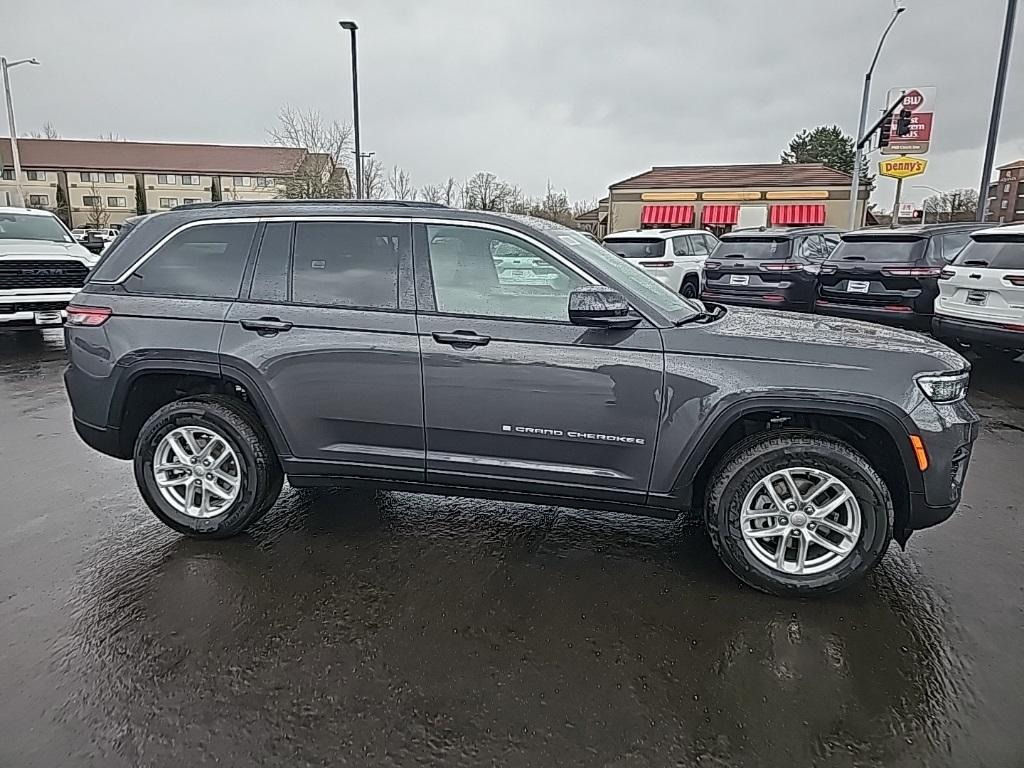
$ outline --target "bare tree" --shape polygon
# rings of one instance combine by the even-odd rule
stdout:
[[[466,208],[491,211],[506,211],[513,202],[519,197],[517,188],[497,178],[495,174],[488,172],[478,172],[467,180],[462,188],[463,202]]]
[[[571,207],[572,213],[574,218],[599,208],[599,201],[595,198],[590,198],[588,199],[575,201]]]
[[[951,222],[959,214],[958,218],[962,217],[973,216],[976,212],[978,194],[976,190],[965,188],[959,188],[945,192],[940,195],[933,195],[925,199],[922,206],[925,217],[930,213],[935,214],[934,220],[939,221],[944,213]]]
[[[28,138],[45,139],[57,139],[61,137],[53,122],[46,121],[43,125],[41,131],[31,131],[27,133]]]
[[[443,203],[445,191],[441,185],[435,184],[429,184],[421,187],[419,191],[419,199],[426,202],[437,203]]]
[[[89,212],[86,224],[89,227],[95,229],[105,229],[109,221],[109,213],[104,205],[104,201],[94,182],[91,188],[91,202],[87,207]]]
[[[396,164],[392,168],[387,177],[387,187],[393,200],[416,200],[416,191],[412,184],[410,175],[407,171],[401,168]]]
[[[439,201],[448,206],[460,206],[464,205],[460,188],[454,177],[450,176],[443,186],[443,198]]]
[[[109,131],[103,134],[100,134],[99,139],[103,141],[116,142],[123,142],[128,140],[117,132],[113,131]]]
[[[352,132],[351,127],[336,121],[326,122],[316,110],[301,111],[286,104],[278,113],[278,125],[266,131],[273,144],[284,147],[301,148],[307,150],[307,155],[286,182],[284,196],[289,198],[308,199],[351,197],[351,189],[344,183],[342,174],[335,173],[336,168],[343,167],[351,172]]]
[[[364,159],[362,164],[363,186],[363,194],[366,199],[383,199],[387,188],[383,165],[377,158],[372,156]]]
[[[545,196],[531,203],[529,213],[534,216],[546,219],[571,227],[575,224],[573,211],[568,201],[567,194],[564,190],[556,193],[549,180]]]

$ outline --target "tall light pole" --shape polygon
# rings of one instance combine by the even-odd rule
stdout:
[[[9,77],[9,69],[22,64],[40,65],[39,61],[35,58],[25,59],[9,62],[6,57],[0,57],[0,68],[2,72],[9,125],[13,167],[18,200],[16,201],[18,206],[24,206],[25,196],[21,176],[21,168],[16,126]]]
[[[854,143],[854,163],[853,176],[851,184],[851,207],[849,221],[849,230],[857,229],[857,211],[860,180],[862,169],[862,153],[859,148],[865,128],[870,95],[871,79],[883,45],[886,38],[897,19],[906,10],[905,6],[896,6],[893,14],[880,39],[868,70],[865,74],[857,132]]]
[[[926,189],[932,192],[939,197],[940,201],[943,194],[942,192],[934,187],[927,185],[914,185],[914,188]],[[927,212],[924,208],[924,204],[922,202],[922,224],[926,223]],[[939,223],[940,219],[940,211],[936,210],[936,216],[935,223]],[[950,222],[952,219],[952,211],[950,211]]]
[[[988,134],[978,201],[976,208],[976,221],[983,222],[988,204],[988,192],[996,148],[1008,67],[1017,8],[1017,0],[1008,0],[998,67]]]
[[[360,131],[357,62],[357,51],[356,32],[358,27],[355,21],[339,21],[339,25],[350,32],[351,38],[351,68],[353,103],[354,147],[356,183],[356,199],[363,199],[363,186],[362,157],[360,149]]]

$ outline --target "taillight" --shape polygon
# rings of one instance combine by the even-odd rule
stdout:
[[[704,268],[707,269],[718,269],[722,266],[721,262],[715,261],[705,261]]]
[[[947,268],[943,268],[938,275],[938,279],[943,280],[950,279],[956,275],[956,271],[952,269]]]
[[[646,267],[665,268],[674,267],[674,261],[640,261],[638,265]]]
[[[1012,285],[1016,287],[1024,287],[1024,275],[1008,275],[1003,278]]]
[[[939,277],[943,270],[939,267],[893,267],[889,268],[881,268],[881,274],[892,277]]]
[[[781,263],[764,263],[760,265],[761,270],[787,272],[792,271],[798,271],[802,269],[803,265],[798,263],[779,262]]]
[[[66,324],[74,326],[96,327],[103,324],[112,314],[112,310],[104,307],[89,307],[69,305],[66,310]]]
[[[837,266],[833,264],[822,264],[820,267],[820,274],[832,274],[837,272]]]
[[[1018,332],[1024,332],[1024,325],[1018,324],[1003,324],[1003,328],[1007,330]]]

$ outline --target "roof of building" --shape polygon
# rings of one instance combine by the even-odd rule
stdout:
[[[997,170],[1003,170],[1021,167],[1024,167],[1024,159],[1021,159],[1004,165],[998,166]]]
[[[655,166],[650,170],[611,185],[613,189],[736,187],[848,186],[851,181],[851,176],[820,163],[775,163],[767,164],[700,165],[696,166]]]
[[[307,154],[306,149],[286,147],[86,140],[54,139],[18,139],[21,165],[26,168],[47,169],[100,170],[140,172],[184,172],[231,175],[286,175],[294,172]],[[0,136],[0,159],[7,168],[11,163],[10,138]]]

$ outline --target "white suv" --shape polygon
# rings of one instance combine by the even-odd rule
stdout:
[[[57,217],[44,210],[6,207],[0,207],[0,330],[62,325],[66,316],[65,309],[71,298],[83,287],[87,274],[99,259],[75,240],[71,233]]]
[[[933,334],[943,340],[971,347],[980,354],[1014,359],[1024,351],[1024,225],[1011,225],[973,232],[969,243],[960,251],[950,265],[944,268],[939,277],[939,294],[934,307]]]
[[[711,232],[697,229],[643,229],[618,232],[608,235],[603,242],[606,248],[628,260],[668,287],[690,298],[698,298],[703,286],[703,266],[707,257],[719,242]]]

